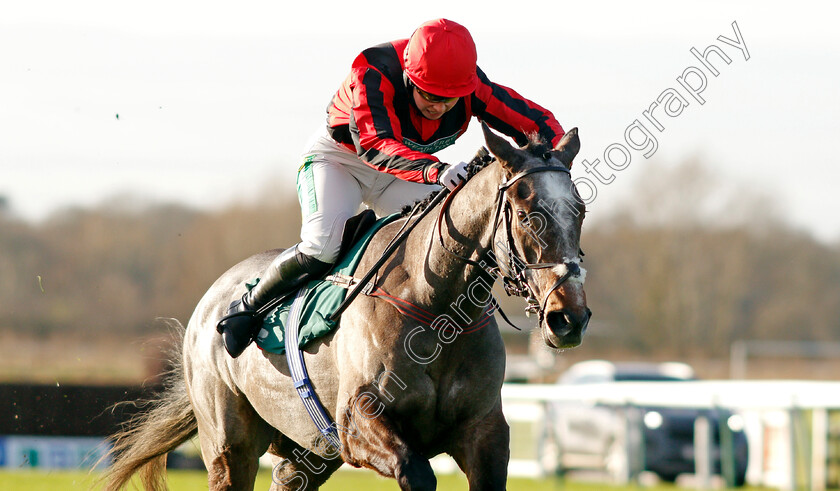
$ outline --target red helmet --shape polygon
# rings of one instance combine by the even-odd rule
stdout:
[[[411,36],[404,52],[405,72],[412,83],[428,93],[444,97],[461,97],[471,94],[477,85],[476,64],[477,57],[475,44],[468,30],[458,23],[445,19],[436,19],[422,24]]]

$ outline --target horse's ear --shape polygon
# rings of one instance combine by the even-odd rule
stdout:
[[[569,168],[571,168],[573,160],[580,150],[580,143],[577,126],[568,131],[561,139],[555,147],[555,151],[558,152],[557,158],[565,165]]]
[[[492,154],[498,158],[500,162],[507,166],[514,167],[521,163],[522,157],[517,149],[512,146],[507,140],[497,135],[490,129],[486,123],[482,122],[482,128],[487,146]]]

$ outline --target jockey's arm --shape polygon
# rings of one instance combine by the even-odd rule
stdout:
[[[527,134],[536,133],[555,146],[566,132],[551,112],[537,104],[527,99],[508,87],[490,81],[481,69],[477,68],[479,83],[475,91],[472,95],[472,107],[475,115],[487,123],[490,127],[511,137],[521,146],[528,142]]]
[[[390,173],[403,180],[428,184],[438,183],[439,173],[447,166],[435,156],[411,149],[402,142],[402,138],[399,119],[391,102],[394,96],[394,88],[378,71],[370,68],[353,73],[357,78],[354,90],[353,110],[351,115],[350,130],[359,157],[367,164],[380,171]]]

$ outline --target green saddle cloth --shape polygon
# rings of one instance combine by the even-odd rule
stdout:
[[[305,286],[309,288],[302,311],[299,329],[299,346],[303,347],[311,341],[327,334],[337,327],[338,322],[327,320],[346,297],[347,289],[322,280],[312,280]],[[266,315],[256,341],[257,345],[264,351],[281,354],[285,354],[285,325],[294,297],[294,294],[284,302]],[[362,237],[334,266],[329,274],[337,274],[352,275],[373,235],[383,226],[399,218],[399,214],[393,214],[376,221]],[[259,278],[247,285],[249,289],[256,285]]]

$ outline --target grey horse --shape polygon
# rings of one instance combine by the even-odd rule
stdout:
[[[381,295],[359,295],[342,315],[340,328],[304,347],[305,362],[318,397],[335,422],[341,445],[330,445],[308,417],[293,386],[285,356],[268,353],[252,346],[236,359],[227,355],[214,326],[230,302],[244,294],[244,283],[256,277],[278,253],[271,251],[250,257],[223,274],[200,300],[177,348],[168,387],[127,429],[113,436],[113,464],[102,478],[108,489],[120,489],[138,472],[146,489],[165,489],[165,455],[197,433],[211,491],[253,489],[259,458],[267,452],[273,460],[272,489],[318,489],[341,464],[368,468],[398,481],[401,490],[435,490],[436,479],[428,459],[443,452],[451,455],[466,475],[471,490],[503,490],[506,486],[510,431],[503,414],[500,394],[506,357],[500,332],[491,314],[496,305],[490,293],[493,271],[503,276],[511,291],[529,297],[530,308],[539,313],[541,335],[550,348],[579,346],[591,313],[586,305],[579,245],[584,209],[568,170],[580,147],[576,129],[569,131],[555,148],[536,139],[518,149],[484,126],[486,145],[495,158],[420,221],[374,279]],[[385,226],[373,239],[359,265],[360,272],[369,270],[406,218]]]

